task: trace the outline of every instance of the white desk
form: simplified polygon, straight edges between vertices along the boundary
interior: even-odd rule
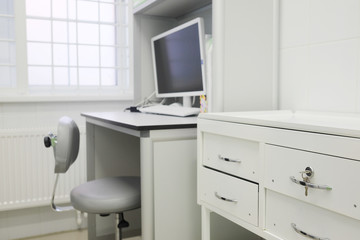
[[[99,113],[81,113],[86,118],[87,150],[87,177],[89,181],[106,175],[133,175],[140,174],[141,180],[142,207],[141,212],[141,228],[142,240],[150,240],[181,239],[196,240],[200,238],[200,209],[196,203],[196,154],[196,133],[197,117],[182,118],[176,117],[137,113],[121,112],[109,112]],[[89,239],[111,239],[110,236],[102,237],[100,232],[96,216],[90,215],[88,220],[89,230]]]

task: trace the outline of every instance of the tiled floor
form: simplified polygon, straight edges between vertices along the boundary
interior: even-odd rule
[[[56,234],[52,234],[36,237],[35,237],[20,239],[18,240],[87,240],[87,230],[80,230],[78,231],[73,231],[60,233]],[[123,240],[141,240],[141,237],[134,237],[132,238],[128,238]]]

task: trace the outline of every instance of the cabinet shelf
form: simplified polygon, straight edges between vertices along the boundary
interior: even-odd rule
[[[182,1],[176,0],[148,0],[144,1],[138,0],[140,1],[134,2],[134,7],[133,14],[140,14],[156,16],[175,18],[182,16],[188,13],[203,7],[209,4],[211,4],[212,0],[180,0]]]

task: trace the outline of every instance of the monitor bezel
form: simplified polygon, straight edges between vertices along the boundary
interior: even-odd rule
[[[177,97],[181,97],[198,96],[206,94],[206,72],[205,68],[206,64],[205,55],[205,35],[203,19],[201,18],[196,18],[192,20],[178,26],[151,38],[151,43],[152,59],[154,75],[155,91],[156,97],[164,98]],[[197,25],[198,29],[199,37],[199,44],[201,63],[202,88],[202,90],[198,91],[177,92],[165,93],[159,93],[158,88],[158,83],[156,66],[155,53],[154,43],[155,41],[170,35],[174,33],[193,25]]]

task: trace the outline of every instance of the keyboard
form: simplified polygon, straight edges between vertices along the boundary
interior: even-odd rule
[[[140,112],[146,113],[157,114],[175,116],[184,117],[197,115],[200,113],[200,109],[199,108],[187,107],[171,106],[167,105],[153,105],[155,106],[144,107],[139,109]]]

